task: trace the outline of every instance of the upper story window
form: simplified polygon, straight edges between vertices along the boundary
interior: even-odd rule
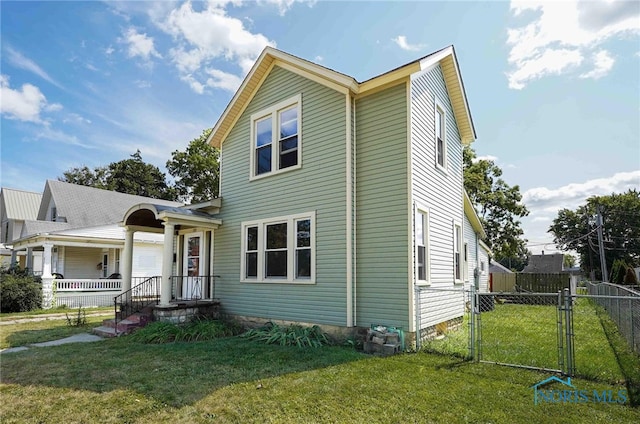
[[[51,210],[51,220],[55,222],[57,219],[57,211],[56,207],[52,207]]]
[[[243,253],[241,261],[241,280],[245,282],[313,283],[315,276],[315,230],[315,213],[304,214],[243,223],[242,228],[243,236],[242,245]]]
[[[415,236],[416,258],[416,278],[419,284],[426,284],[429,280],[429,250],[428,243],[429,235],[428,215],[425,210],[417,209],[415,215]]]
[[[251,140],[252,145],[251,154],[251,179],[299,168],[301,164],[301,94],[259,112],[251,116]]]
[[[446,169],[447,160],[446,155],[446,136],[445,138],[446,130],[446,115],[443,108],[436,102],[435,125],[436,155],[436,165]]]

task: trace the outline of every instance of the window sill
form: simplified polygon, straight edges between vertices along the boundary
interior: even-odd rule
[[[302,168],[301,167],[300,163],[299,165],[289,167],[279,170],[261,174],[257,175],[251,175],[249,179],[249,181],[259,180],[261,179],[268,178],[268,177],[282,174]]]
[[[442,166],[438,164],[435,165],[435,169],[436,168],[438,172],[442,173],[444,176],[448,176],[449,174],[448,170],[445,162],[445,166]]]
[[[427,280],[420,280],[416,281],[416,283],[417,286],[426,287],[431,286],[431,282]]]
[[[254,279],[241,279],[240,282],[250,284],[267,284],[271,285],[275,284],[300,285],[315,285],[316,283],[315,281],[310,279],[304,280],[297,280],[275,279],[260,280]]]

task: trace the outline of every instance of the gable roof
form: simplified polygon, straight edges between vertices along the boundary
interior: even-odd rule
[[[51,203],[55,204],[57,214],[60,219],[66,219],[67,228],[74,228],[96,226],[121,222],[128,209],[137,204],[151,202],[155,204],[178,207],[183,205],[182,203],[150,198],[141,196],[126,194],[113,191],[78,185],[55,180],[47,180],[37,218],[40,222],[45,220]]]
[[[42,196],[42,193],[31,192],[7,188],[1,188],[1,196],[6,219],[29,220],[35,220],[37,216]]]
[[[483,239],[487,237],[487,235],[485,231],[474,207],[465,189],[464,194],[464,211],[465,215],[469,221],[475,232]],[[491,250],[487,247],[487,251]]]
[[[526,267],[521,271],[524,273],[558,273],[563,271],[564,255],[561,253],[546,254],[533,254],[529,256],[529,261]]]
[[[276,49],[271,47],[266,47],[258,58],[218,120],[206,141],[213,146],[219,148],[268,75],[273,66],[277,65],[346,94],[365,95],[373,90],[405,79],[439,64],[442,70],[463,144],[470,144],[476,137],[475,130],[468,105],[458,64],[453,46],[449,46],[421,58],[360,83],[352,77]]]

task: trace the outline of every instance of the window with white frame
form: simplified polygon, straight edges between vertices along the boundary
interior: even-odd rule
[[[416,278],[418,282],[423,284],[428,282],[429,270],[428,237],[428,215],[426,211],[418,209],[415,215],[415,235],[416,257]]]
[[[315,250],[314,246],[315,228],[315,213],[309,213],[258,221],[246,222],[242,224],[243,238],[242,249],[241,280],[247,282],[276,282],[313,283],[315,276]]]
[[[468,262],[469,251],[467,242],[464,243],[463,254],[463,275],[464,281],[469,281]]]
[[[462,232],[460,224],[454,224],[454,244],[453,248],[454,252],[454,278],[456,282],[460,282],[462,279]]]
[[[436,156],[436,164],[441,167],[446,168],[446,140],[445,136],[446,130],[446,115],[443,108],[436,102],[435,125]]]
[[[301,94],[270,107],[251,116],[251,140],[252,146],[251,161],[251,178],[260,177],[299,168],[301,164]]]

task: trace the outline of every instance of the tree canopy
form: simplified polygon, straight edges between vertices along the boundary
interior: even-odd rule
[[[613,269],[614,261],[622,261],[632,267],[640,265],[640,193],[636,190],[630,190],[625,193],[589,197],[585,205],[579,206],[576,210],[564,209],[559,211],[548,231],[554,235],[554,241],[562,250],[575,250],[579,255],[582,269],[587,272],[595,271],[597,279],[601,279],[600,253],[597,234],[596,209],[600,204],[603,220],[603,241],[606,265],[610,275]]]
[[[526,240],[522,238],[523,232],[519,218],[527,216],[529,212],[522,202],[522,196],[518,185],[510,186],[501,178],[502,170],[492,160],[478,159],[474,150],[467,146],[463,152],[464,174],[464,186],[472,202],[487,233],[487,237],[495,259],[503,265],[520,271],[526,265],[527,257]]]
[[[97,167],[92,170],[85,166],[74,168],[64,172],[62,177],[57,178],[61,181],[125,193],[166,200],[177,200],[177,190],[166,182],[165,174],[160,171],[158,167],[144,162],[139,149],[129,159],[113,162],[105,167]]]
[[[205,129],[200,136],[191,141],[184,152],[176,150],[172,153],[172,157],[166,164],[167,170],[175,179],[175,186],[179,197],[183,202],[197,203],[212,199],[218,196],[219,184],[219,153],[217,149],[209,145],[206,141],[212,129]]]

